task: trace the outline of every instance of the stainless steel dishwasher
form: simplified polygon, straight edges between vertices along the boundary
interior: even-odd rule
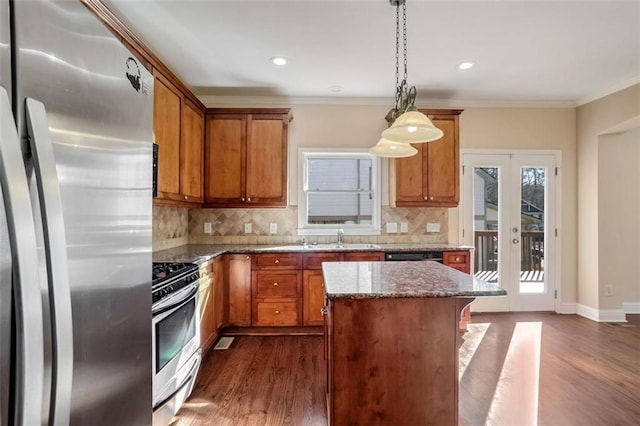
[[[435,261],[443,264],[443,251],[422,251],[420,252],[389,252],[385,253],[385,261]]]

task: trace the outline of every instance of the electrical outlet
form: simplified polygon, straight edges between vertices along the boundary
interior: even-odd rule
[[[270,223],[269,232],[272,235],[277,234],[277,223]]]
[[[395,222],[390,222],[386,224],[386,231],[388,234],[397,233],[398,231],[397,223]]]
[[[605,290],[604,293],[605,296],[614,296],[613,285],[606,285],[604,289]]]
[[[440,223],[427,223],[426,226],[426,232],[429,233],[435,233],[440,232]]]
[[[252,233],[252,224],[250,223],[245,223],[244,226],[244,232],[245,234],[249,234]]]
[[[401,222],[400,225],[400,232],[403,233],[408,233],[408,223],[406,222]]]
[[[212,224],[209,222],[205,222],[204,225],[204,233],[207,234],[212,234]]]

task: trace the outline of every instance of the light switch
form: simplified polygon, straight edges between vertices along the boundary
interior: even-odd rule
[[[386,231],[388,234],[397,233],[398,229],[397,224],[396,222],[390,222],[386,224]]]
[[[275,223],[270,223],[269,232],[272,235],[277,234],[277,223],[273,222]]]
[[[400,225],[400,232],[403,233],[408,233],[408,223],[406,222],[401,222]]]
[[[250,223],[245,223],[244,226],[244,232],[245,234],[249,234],[252,233],[252,224]]]
[[[426,228],[426,232],[431,233],[435,233],[440,232],[440,223],[427,223]]]
[[[207,234],[212,234],[212,224],[209,222],[205,222],[204,225],[204,233]]]

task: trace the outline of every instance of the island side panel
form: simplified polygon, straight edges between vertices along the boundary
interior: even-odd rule
[[[460,311],[455,298],[373,298],[369,299],[337,299],[332,301],[333,335],[331,339],[332,388],[333,398],[329,397],[332,424],[401,425],[458,425],[458,352],[457,337]]]

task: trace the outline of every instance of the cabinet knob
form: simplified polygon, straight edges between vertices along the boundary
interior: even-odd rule
[[[249,203],[251,201],[251,197],[248,197],[247,200]]]
[[[460,260],[459,256],[458,258],[457,256],[455,259],[456,262],[459,262]]]
[[[428,200],[428,197],[426,196],[422,197],[425,199],[423,200]]]
[[[431,195],[430,200],[433,200],[434,197],[432,196]]]
[[[324,307],[320,309],[321,316],[322,314],[323,316],[328,314],[328,309],[325,305]]]
[[[280,262],[277,258],[274,262],[275,264],[279,264]]]
[[[243,196],[241,199],[242,202],[245,202],[245,198]]]
[[[273,284],[274,286],[278,286],[279,285],[278,282],[274,282]]]
[[[246,256],[246,260],[249,260],[250,258],[250,256]]]
[[[280,313],[280,311],[279,310],[275,310],[274,314],[275,313],[277,315],[281,314]]]
[[[185,194],[184,199],[184,200],[188,200],[188,198]]]

